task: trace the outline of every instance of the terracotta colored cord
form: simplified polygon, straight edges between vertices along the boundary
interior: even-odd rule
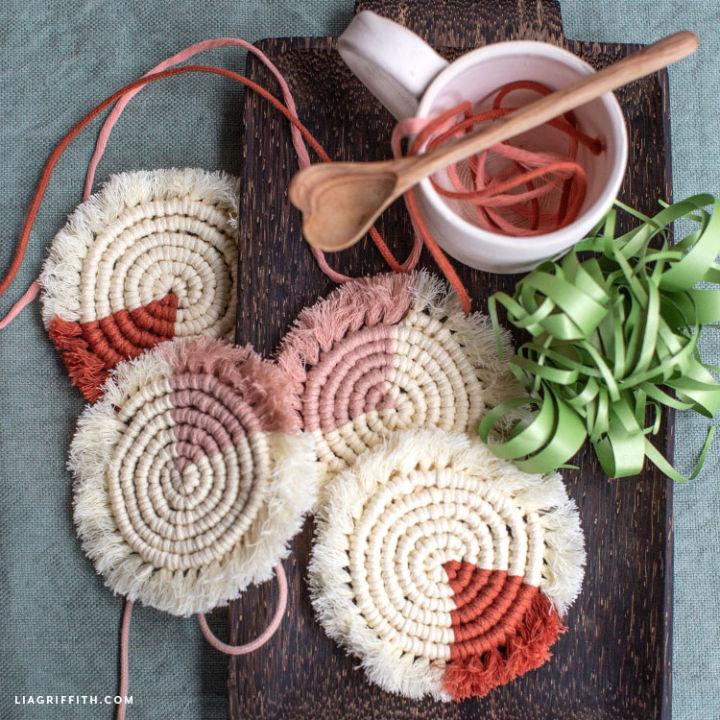
[[[469,202],[477,206],[477,224],[485,229],[517,236],[536,235],[553,231],[574,221],[579,213],[587,185],[583,168],[576,160],[579,146],[584,145],[595,155],[602,149],[598,140],[579,131],[574,114],[568,113],[546,124],[569,137],[568,156],[527,150],[504,142],[465,161],[463,178],[458,165],[448,167],[448,177],[454,189],[447,189],[433,177],[431,182],[438,193],[449,199]],[[419,152],[423,144],[430,150],[473,129],[478,124],[498,119],[512,113],[516,108],[501,106],[503,100],[510,92],[520,89],[546,94],[551,92],[550,88],[536,82],[520,81],[502,86],[496,93],[492,109],[472,115],[470,103],[463,103],[427,124],[410,148],[411,155]],[[486,170],[489,155],[497,155],[513,161],[509,168],[493,177]],[[531,227],[521,226],[488,208],[510,209],[521,219],[534,218]],[[537,200],[555,193],[558,205],[554,212],[538,213]],[[453,112],[464,115],[464,119],[443,130],[443,125],[453,118]],[[527,187],[526,192],[508,193],[521,186]],[[534,202],[530,214],[525,207],[529,200]],[[544,184],[536,186],[534,181],[545,178]]]
[[[106,109],[124,98],[127,94],[136,92],[149,83],[172,76],[198,72],[220,75],[240,83],[255,92],[269,102],[282,113],[321,159],[325,162],[331,162],[331,158],[293,112],[267,90],[243,75],[223,68],[204,65],[189,65],[170,69],[142,77],[126,85],[105,99],[78,121],[54,148],[44,166],[21,231],[12,260],[6,274],[0,282],[0,295],[4,294],[10,286],[19,271],[25,256],[31,232],[55,166],[67,148],[86,126]],[[416,242],[408,258],[402,263],[398,262],[378,232],[373,228],[370,235],[384,258],[394,272],[404,272],[413,268],[419,258],[420,243]],[[335,281],[343,281],[350,278],[334,272],[320,256],[315,254],[322,269]],[[89,171],[94,172],[94,164],[92,160]],[[99,141],[107,138],[106,132]],[[24,305],[21,305],[15,313],[19,312]]]
[[[152,68],[145,76],[152,75],[177,65],[201,52],[212,49],[233,46],[241,47],[257,56],[270,70],[280,86],[286,106],[294,116],[298,117],[296,105],[288,84],[280,71],[264,53],[252,44],[240,39],[228,37],[199,42],[174,55]],[[109,136],[121,113],[132,98],[141,88],[129,92],[115,105],[103,124],[97,140],[95,149],[87,170],[83,199],[87,199],[92,191],[95,171],[105,149]],[[370,231],[371,236],[381,254],[392,270],[396,272],[406,272],[411,270],[417,265],[422,245],[417,237],[405,262],[399,263],[389,249],[378,231],[373,227]],[[290,130],[300,169],[310,165],[310,158],[302,135],[297,127],[292,125]],[[350,280],[349,276],[339,273],[329,266],[324,253],[318,249],[310,247],[312,252],[322,271],[334,282],[341,283]],[[329,157],[323,157],[324,161],[330,161]]]
[[[240,47],[255,55],[268,67],[280,86],[285,104],[292,114],[297,117],[297,109],[290,88],[279,70],[265,54],[255,46],[242,39],[230,37],[224,37],[198,42],[166,59],[144,74],[143,78],[176,66],[202,52],[225,47]],[[96,169],[102,157],[111,133],[121,114],[130,101],[142,88],[137,88],[126,93],[114,106],[104,121],[98,136],[93,154],[88,165],[82,200],[87,200],[92,191]],[[311,162],[300,132],[295,126],[291,126],[292,140],[302,168]]]

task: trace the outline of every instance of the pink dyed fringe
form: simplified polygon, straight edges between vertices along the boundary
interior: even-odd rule
[[[316,365],[319,361],[322,353],[327,352],[346,335],[363,327],[370,327],[381,324],[392,325],[399,323],[409,310],[412,302],[411,285],[413,281],[413,275],[388,273],[353,280],[336,289],[325,299],[302,310],[291,329],[283,339],[277,359],[277,364],[292,381],[297,410],[300,406],[302,389],[307,377],[306,367]]]
[[[176,340],[158,345],[159,356],[170,364],[174,374],[188,373],[201,376],[211,375],[230,386],[243,397],[258,419],[262,430],[298,433],[301,429],[301,421],[297,408],[298,402],[291,383],[283,370],[274,364],[261,358],[250,346],[240,347],[227,346],[211,338],[202,337],[183,340]]]

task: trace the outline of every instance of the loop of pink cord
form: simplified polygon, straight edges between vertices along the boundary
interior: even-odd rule
[[[248,643],[236,646],[227,644],[221,641],[213,634],[208,625],[204,614],[198,614],[201,631],[205,639],[216,649],[226,654],[235,656],[252,653],[267,643],[278,629],[280,625],[287,606],[288,592],[287,578],[282,564],[278,563],[275,567],[276,576],[278,581],[278,602],[272,618],[266,629],[254,640]],[[125,720],[126,712],[126,699],[129,687],[129,635],[131,618],[134,602],[126,598],[124,605],[121,624],[120,641],[120,671],[118,693],[121,700],[117,708],[116,720]]]
[[[278,602],[271,621],[265,630],[254,640],[248,643],[236,646],[227,644],[218,639],[211,631],[204,614],[198,614],[198,619],[203,636],[211,646],[223,653],[234,656],[249,654],[260,648],[268,642],[280,626],[287,605],[288,593],[287,579],[282,564],[278,563],[275,567],[276,576],[278,581]]]
[[[145,77],[176,66],[202,52],[214,49],[233,46],[242,48],[255,55],[266,65],[278,82],[286,106],[294,116],[298,116],[296,105],[288,84],[279,70],[265,54],[252,44],[239,38],[224,37],[202,41],[194,44],[159,63],[142,76]],[[94,183],[95,172],[104,152],[110,135],[121,114],[131,100],[142,88],[136,88],[127,92],[114,106],[104,121],[98,136],[93,154],[88,164],[82,200],[87,200],[91,194]],[[298,164],[302,168],[310,164],[309,154],[300,132],[295,126],[291,126],[292,141],[298,158]]]

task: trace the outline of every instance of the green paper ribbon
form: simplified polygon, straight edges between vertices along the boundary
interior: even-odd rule
[[[620,203],[616,206],[640,222],[632,230],[616,238],[617,209],[613,209],[591,234],[558,262],[545,262],[518,282],[513,296],[499,292],[489,299],[489,312],[499,340],[498,306],[505,307],[509,321],[532,336],[509,361],[510,368],[529,394],[501,404],[490,411],[479,424],[479,435],[498,456],[514,461],[524,471],[544,474],[563,466],[589,438],[605,473],[612,478],[640,474],[646,457],[675,481],[685,480],[648,439],[659,430],[663,409],[693,410],[712,418],[720,408],[720,385],[698,355],[697,344],[702,326],[720,323],[720,290],[695,287],[698,282],[720,283],[720,265],[715,263],[720,250],[720,201],[705,193],[666,206],[652,219]],[[523,405],[536,408],[516,423],[502,442],[491,440],[492,431]],[[694,229],[674,245],[669,244],[669,227],[677,220],[690,220]],[[691,478],[698,474],[710,449],[715,429],[710,427]]]

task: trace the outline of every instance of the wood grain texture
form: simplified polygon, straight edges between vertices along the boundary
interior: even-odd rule
[[[367,682],[358,662],[326,637],[314,619],[304,580],[313,523],[293,542],[293,556],[285,562],[291,588],[286,622],[271,642],[255,655],[232,659],[229,672],[229,707],[232,720],[397,720],[401,718],[517,720],[667,720],[670,716],[670,646],[672,583],[671,484],[650,466],[640,478],[608,482],[588,448],[575,459],[581,469],[564,473],[569,492],[578,502],[587,539],[588,563],[583,593],[568,615],[569,631],[556,643],[552,662],[480,700],[453,705],[410,701],[384,692]],[[241,250],[239,263],[237,339],[270,356],[299,310],[329,292],[333,286],[318,269],[300,235],[300,218],[288,201],[284,190],[297,166],[285,121],[263,101],[248,94],[245,107],[244,164],[241,204]],[[350,74],[327,39],[277,39],[259,43],[290,82],[302,118],[331,155],[339,160],[389,158],[390,116]],[[407,24],[451,59],[475,46],[507,38],[543,39],[562,44],[599,69],[638,47],[565,41],[557,3],[530,0],[410,2],[406,0],[364,0],[361,4]],[[629,86],[618,93],[628,123],[632,152],[621,198],[644,212],[653,212],[657,198],[671,198],[666,74],[662,73]],[[276,590],[267,586],[250,590],[231,607],[231,638],[236,643],[259,634],[271,615]],[[330,261],[351,276],[386,270],[372,243],[364,241]],[[518,277],[490,275],[460,267],[460,273],[479,309],[485,309],[488,295],[498,289],[511,291]],[[410,224],[401,202],[384,214],[378,227],[401,258],[409,249]],[[269,87],[274,87],[267,71],[250,57],[246,74]],[[672,424],[666,422],[660,435],[665,453],[672,449]],[[432,267],[427,255],[420,264]]]

